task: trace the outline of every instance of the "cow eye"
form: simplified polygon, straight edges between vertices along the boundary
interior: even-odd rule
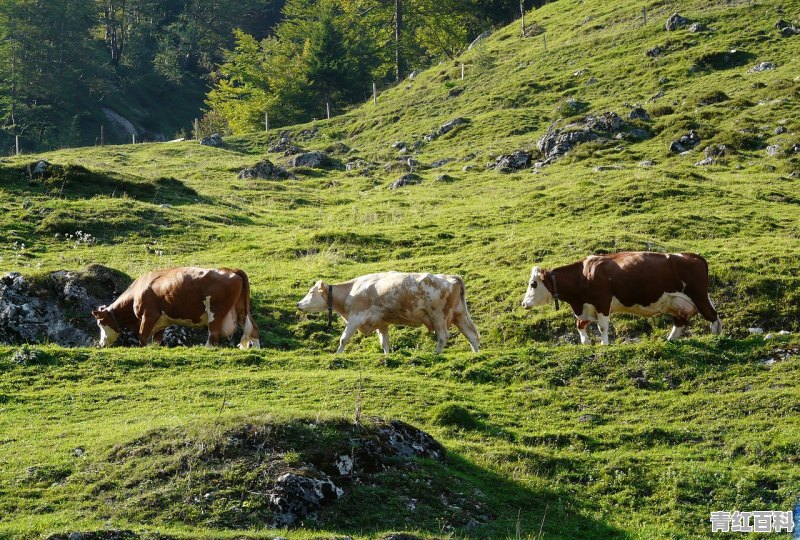
[[[539,282],[533,281],[532,281],[530,285],[531,285],[531,287],[535,289],[537,287],[538,283]]]

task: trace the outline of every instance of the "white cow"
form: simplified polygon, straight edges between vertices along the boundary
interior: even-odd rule
[[[464,283],[461,276],[424,273],[404,273],[392,271],[365,275],[343,283],[330,285],[318,280],[298,305],[299,310],[310,313],[329,311],[329,316],[335,310],[347,323],[337,350],[340,354],[357,329],[366,335],[374,332],[378,333],[384,353],[389,354],[389,342],[388,325],[395,324],[410,326],[424,325],[429,331],[435,331],[438,340],[436,352],[441,353],[448,339],[450,326],[454,324],[469,341],[473,352],[479,351],[479,335],[469,313],[465,299]]]

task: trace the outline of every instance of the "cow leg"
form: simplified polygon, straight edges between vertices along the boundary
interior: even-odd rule
[[[576,322],[576,326],[580,335],[580,339],[582,344],[591,344],[591,339],[588,333],[587,328],[590,321],[582,320],[578,319]]]
[[[258,329],[249,313],[245,318],[243,329],[243,334],[239,346],[240,349],[246,349],[252,346],[252,347],[259,350],[260,345]]]
[[[142,317],[139,330],[139,341],[141,346],[145,347],[148,343],[159,317],[160,316],[154,316],[145,312]]]
[[[224,322],[224,317],[220,317],[219,319],[215,319],[208,324],[208,328],[209,334],[206,345],[209,348],[218,346],[220,341],[222,326]]]
[[[465,313],[461,313],[455,316],[454,322],[456,326],[469,341],[473,352],[477,353],[479,350],[479,334],[469,314]]]
[[[159,344],[159,345],[162,343],[164,335],[165,330],[164,329],[157,331],[153,336],[153,342]]]
[[[673,321],[673,327],[670,333],[667,338],[667,341],[671,341],[680,337],[683,333],[688,322],[688,320],[677,317],[672,317]]]
[[[356,332],[358,327],[357,324],[351,323],[353,322],[348,322],[340,338],[340,343],[338,348],[336,352],[341,354],[344,350],[345,346]]]
[[[389,341],[389,334],[388,327],[381,327],[376,330],[377,335],[378,334],[381,346],[383,350],[384,354],[389,354],[390,350]]]
[[[436,355],[441,353],[446,345],[449,338],[449,331],[446,322],[441,318],[432,318],[434,323],[434,329],[437,339]]]
[[[601,342],[604,346],[609,344],[609,335],[608,337],[610,322],[610,316],[597,312],[597,323],[601,333]]]

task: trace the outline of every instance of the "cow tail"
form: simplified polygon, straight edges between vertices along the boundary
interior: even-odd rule
[[[245,324],[247,323],[247,319],[251,317],[250,290],[249,279],[247,275],[243,270],[238,269],[234,271],[243,281],[243,287],[242,291],[244,295],[245,301]]]
[[[466,308],[466,296],[465,285],[464,281],[462,277],[458,275],[453,275],[454,279],[459,283],[461,289],[460,296],[465,308]]]

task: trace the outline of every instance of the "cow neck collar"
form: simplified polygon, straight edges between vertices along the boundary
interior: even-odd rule
[[[328,332],[332,328],[333,310],[333,306],[334,302],[333,297],[333,285],[328,285],[328,296],[327,300],[328,320]]]
[[[552,289],[552,294],[554,299],[555,305],[555,310],[559,310],[560,305],[559,304],[559,299],[560,299],[558,291],[556,276],[554,271],[550,271],[549,274],[551,279]]]

